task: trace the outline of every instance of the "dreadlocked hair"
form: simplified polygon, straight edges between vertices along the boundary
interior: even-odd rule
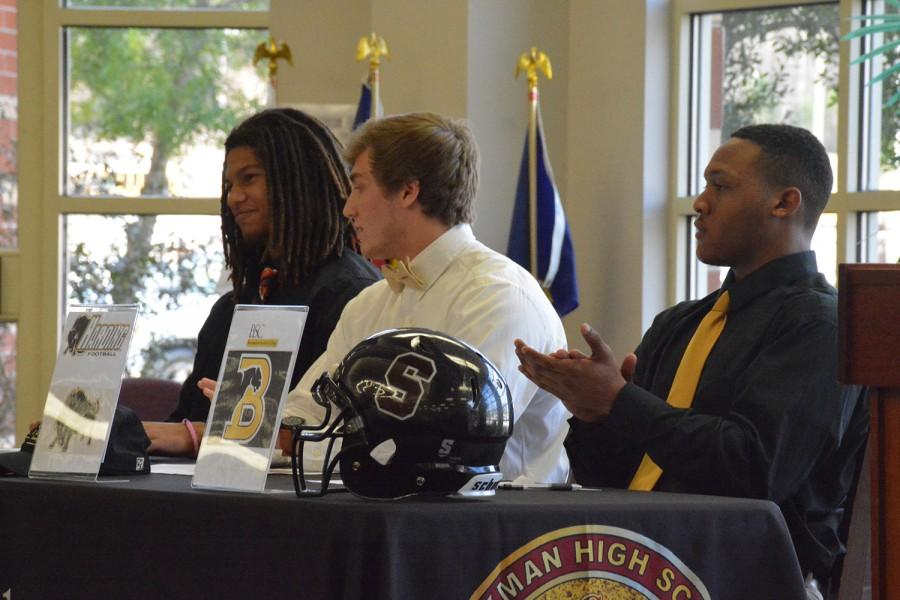
[[[250,147],[265,168],[269,205],[269,231],[264,247],[243,243],[240,231],[228,206],[224,167],[220,210],[225,261],[231,272],[235,302],[248,302],[254,297],[262,266],[271,266],[277,270],[278,286],[297,285],[324,260],[334,255],[340,255],[352,239],[352,230],[341,213],[350,190],[349,178],[341,156],[341,144],[324,124],[300,111],[288,107],[263,110],[247,119],[231,131],[225,142],[226,158],[229,151],[239,147]]]

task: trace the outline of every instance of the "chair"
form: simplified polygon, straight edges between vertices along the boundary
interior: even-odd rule
[[[825,595],[826,600],[872,600],[871,542],[871,489],[869,448],[867,447],[859,468],[854,488],[855,492],[848,501],[846,516],[841,525],[839,533],[847,548],[847,553],[836,564]]]
[[[142,421],[165,421],[177,406],[181,384],[175,381],[151,378],[123,378],[119,399],[120,403],[132,409]]]

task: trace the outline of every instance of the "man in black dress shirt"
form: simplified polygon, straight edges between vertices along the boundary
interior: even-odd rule
[[[680,303],[658,315],[636,351],[619,364],[598,334],[586,323],[581,331],[593,354],[561,350],[546,356],[515,340],[523,372],[538,385],[558,396],[574,416],[566,446],[576,481],[591,486],[628,487],[645,453],[663,470],[654,490],[772,499],[781,507],[804,573],[826,578],[842,548],[837,532],[844,504],[868,434],[868,409],[861,389],[837,383],[837,293],[818,272],[810,241],[831,189],[832,175],[825,149],[808,131],[784,125],[757,125],[740,129],[716,151],[705,170],[706,188],[695,200],[697,256],[704,263],[731,267],[722,289],[701,300]],[[724,289],[730,298],[725,325],[706,361],[690,408],[674,408],[665,402],[688,341]]]

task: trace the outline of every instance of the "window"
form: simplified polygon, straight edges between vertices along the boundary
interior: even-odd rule
[[[18,113],[17,79],[18,66],[17,47],[17,17],[15,0],[0,0],[0,267],[7,262],[4,258],[17,256],[18,240],[18,187],[17,164]],[[0,449],[14,446],[15,430],[16,380],[16,352],[17,332],[16,315],[5,305],[4,298],[0,295]]]
[[[863,262],[900,262],[900,210],[895,211],[876,211],[860,213],[858,218],[859,228],[858,236],[859,260]]]
[[[45,0],[18,3],[23,36],[43,42],[42,52],[22,56],[21,83],[44,102],[40,110],[23,106],[21,123],[35,133],[19,143],[20,155],[36,157],[21,174],[23,197],[28,190],[28,206],[20,206],[19,243],[31,249],[20,257],[21,290],[41,290],[40,294],[21,292],[19,319],[13,328],[0,322],[0,393],[5,393],[2,379],[8,356],[4,335],[17,335],[19,347],[17,430],[21,437],[28,419],[39,416],[58,345],[59,327],[69,304],[84,302],[138,302],[143,306],[129,359],[129,374],[182,379],[191,366],[197,329],[227,277],[223,272],[219,216],[223,138],[235,124],[264,105],[268,94],[265,65],[252,66],[254,47],[268,38],[269,0]],[[9,422],[0,401],[0,427]],[[5,191],[0,209],[9,210]]]
[[[692,113],[691,176],[689,194],[697,194],[703,188],[703,170],[714,150],[741,126],[756,123],[787,123],[809,129],[824,143],[835,167],[837,162],[837,82],[839,23],[837,3],[794,7],[742,10],[692,15],[691,22],[694,52],[691,89],[693,94]]]
[[[866,190],[900,190],[900,115],[897,111],[897,105],[887,107],[886,103],[900,91],[900,78],[895,75],[880,82],[865,84],[862,95],[863,115],[869,125],[862,130],[862,152],[864,160],[859,176],[859,188]],[[864,82],[869,82],[887,67],[900,63],[900,50],[895,48],[873,58],[860,68]],[[860,45],[860,55],[880,46],[897,42],[900,38],[900,31],[876,34],[863,38]],[[881,0],[865,2],[865,14],[897,13],[897,9]]]
[[[246,28],[148,27],[127,12],[119,14],[129,26],[72,26],[64,28],[65,58],[65,169],[62,186],[67,197],[86,201],[86,210],[73,210],[62,215],[65,303],[140,303],[142,311],[132,343],[128,365],[129,375],[182,379],[190,371],[197,330],[220,292],[228,287],[223,262],[217,203],[221,190],[222,146],[227,132],[240,121],[265,105],[267,86],[263,70],[252,66],[253,49],[267,37],[264,31]],[[204,9],[266,8],[266,2],[145,0],[70,1],[69,6],[114,6],[123,8]],[[190,199],[200,199],[204,214],[166,214]],[[150,200],[141,204],[129,202],[129,198]],[[118,215],[103,214],[111,207]]]
[[[900,89],[900,75],[888,79],[883,86],[863,85],[888,64],[896,64],[900,57],[900,49],[886,55],[885,61],[861,68],[848,64],[869,45],[891,41],[895,35],[853,44],[839,40],[851,27],[850,13],[857,4],[849,0],[826,2],[773,2],[769,1],[723,2],[719,0],[682,0],[678,7],[682,35],[675,43],[685,48],[679,68],[679,109],[674,116],[679,149],[674,181],[678,196],[674,201],[679,230],[673,233],[683,246],[676,271],[676,299],[699,298],[718,288],[727,270],[702,264],[694,258],[691,199],[703,189],[703,170],[713,151],[740,125],[767,122],[787,123],[809,129],[825,144],[836,177],[833,193],[812,240],[819,268],[832,283],[836,283],[837,263],[859,261],[894,261],[899,252],[893,240],[900,238],[900,199],[883,191],[900,187],[900,112],[881,105]],[[891,7],[881,1],[864,3],[866,12],[883,12]]]
[[[16,323],[0,323],[0,449],[13,447],[15,440],[16,358]]]
[[[67,117],[65,191],[68,196],[99,198],[108,203],[121,203],[123,197],[156,198],[159,212],[186,198],[217,198],[221,192],[222,145],[228,130],[265,104],[266,82],[250,61],[262,35],[253,29],[165,29],[141,27],[67,27]],[[182,379],[190,369],[197,328],[227,281],[222,272],[223,259],[218,216],[181,216],[146,214],[101,215],[72,213],[64,216],[67,303],[140,303],[143,308],[128,361],[130,375]]]
[[[269,6],[269,0],[67,0],[66,5],[73,8],[117,8],[146,9],[176,9],[180,10],[191,9],[201,10],[206,9],[239,10],[267,10]]]
[[[67,304],[117,304],[140,303],[141,311],[131,343],[128,365],[129,375],[183,381],[191,371],[197,332],[219,295],[230,290],[224,272],[219,217],[210,215],[129,215],[71,214],[64,217],[67,266],[66,294]]]
[[[267,84],[251,63],[255,48],[263,36],[256,30],[74,27],[66,29],[68,69],[67,88],[67,135],[65,187],[69,196],[188,197],[219,197],[223,137],[236,123],[265,104]]]

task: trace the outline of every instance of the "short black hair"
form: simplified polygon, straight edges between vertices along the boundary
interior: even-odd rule
[[[804,223],[808,231],[814,231],[819,218],[825,207],[831,192],[833,181],[832,170],[826,149],[818,139],[806,129],[782,124],[757,124],[743,127],[734,132],[731,137],[749,141],[761,148],[760,162],[762,175],[770,185],[781,187],[797,187],[801,192]]]
[[[246,302],[251,300],[259,281],[259,272],[263,261],[269,261],[277,269],[279,284],[296,285],[329,256],[341,254],[350,240],[351,231],[342,213],[350,188],[348,173],[341,157],[342,148],[340,143],[323,123],[299,110],[288,108],[273,108],[253,115],[232,130],[225,142],[226,153],[238,147],[250,147],[265,168],[269,200],[269,234],[264,248],[250,247],[243,243],[240,232],[228,207],[223,166],[223,186],[221,200],[222,232],[226,263],[232,270],[231,276],[235,301]]]

